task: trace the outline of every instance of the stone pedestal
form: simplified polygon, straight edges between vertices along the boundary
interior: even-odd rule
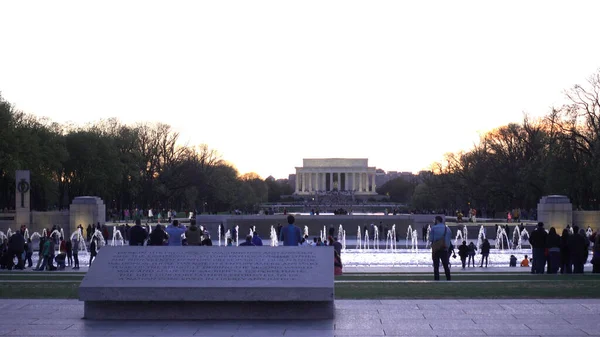
[[[80,223],[86,229],[88,224],[105,224],[106,208],[101,198],[92,196],[84,196],[80,197],[76,197],[70,207],[69,224],[70,232],[73,232]]]
[[[543,222],[546,228],[554,227],[559,234],[562,230],[568,225],[572,227],[573,215],[572,205],[568,197],[561,195],[551,195],[542,197],[537,207],[538,221]]]
[[[31,193],[30,192],[31,189],[30,184],[30,170],[18,170],[15,175],[16,179],[15,207],[16,211],[15,218],[15,222],[18,228],[22,225],[30,225],[31,221],[30,198]]]
[[[105,246],[99,252],[79,288],[79,300],[85,301],[84,318],[95,320],[124,320],[133,319],[156,320],[255,319],[330,319],[334,317],[334,271],[332,247],[208,247],[186,246]]]

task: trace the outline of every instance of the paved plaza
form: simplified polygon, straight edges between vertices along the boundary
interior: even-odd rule
[[[335,300],[336,316],[334,320],[310,321],[234,321],[95,321],[83,320],[83,303],[76,300],[15,300],[1,299],[0,304],[0,336],[151,336],[267,336],[423,336],[577,336],[600,335],[600,299],[563,299],[541,300],[531,299],[509,300]]]

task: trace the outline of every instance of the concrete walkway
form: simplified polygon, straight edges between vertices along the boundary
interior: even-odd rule
[[[312,336],[477,336],[577,336],[600,335],[600,300],[568,299],[538,300],[534,299],[502,300],[336,300],[336,318],[332,320],[312,321],[103,321],[83,321],[83,303],[76,300],[11,300],[1,299],[0,304],[0,336],[125,336],[129,337],[154,336]]]

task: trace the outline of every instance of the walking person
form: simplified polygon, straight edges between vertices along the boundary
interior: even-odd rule
[[[71,253],[72,251],[73,261],[74,265],[72,269],[74,270],[78,270],[79,268],[79,261],[78,257],[79,247],[80,244],[86,244],[79,241],[79,236],[76,236],[72,241],[72,246]]]
[[[33,263],[32,262],[33,248],[33,244],[31,239],[29,238],[28,237],[25,249],[26,254],[25,259],[28,265],[28,268],[32,268]]]
[[[593,248],[593,253],[591,261],[593,267],[592,272],[595,273],[600,273],[600,235],[596,233]]]
[[[284,242],[284,246],[297,246],[301,243],[302,239],[302,233],[299,227],[294,225],[295,221],[294,216],[290,215],[287,218],[288,226],[281,230],[280,241]]]
[[[466,261],[468,254],[468,247],[466,243],[466,241],[463,241],[461,245],[458,248],[458,254],[461,260],[462,264],[462,268],[464,271],[465,267]]]
[[[569,244],[570,238],[570,231],[566,228],[562,230],[562,235],[560,241],[560,274],[572,274],[572,265],[571,261]]]
[[[65,244],[67,261],[67,266],[71,266],[73,265],[72,250],[72,241],[69,239],[67,239]]]
[[[544,228],[544,222],[538,222],[537,229],[532,232],[529,240],[532,247],[532,255],[533,259],[532,266],[532,273],[537,274],[543,274],[544,272],[546,262],[546,258],[545,254],[547,234]]]
[[[173,220],[172,224],[168,226],[167,225],[166,232],[169,236],[168,241],[168,245],[171,246],[182,246],[182,235],[185,233],[186,229],[185,227],[180,225],[178,220]]]
[[[489,243],[488,239],[484,239],[483,243],[482,244],[481,251],[482,257],[480,267],[483,267],[483,263],[485,259],[485,266],[487,269],[488,265],[488,259],[491,247],[490,243]]]
[[[553,227],[551,227],[548,234],[546,241],[546,247],[548,250],[548,266],[547,270],[548,274],[557,274],[559,269],[561,257],[561,248],[560,250],[561,242],[561,237],[556,233],[556,229]]]
[[[451,244],[451,232],[446,225],[445,225],[441,216],[435,216],[435,224],[431,228],[429,240],[432,248],[432,256],[434,272],[434,280],[438,281],[440,279],[439,272],[440,261],[441,261],[445,274],[447,280],[450,281],[451,279],[449,264],[449,260],[448,249]]]
[[[95,237],[93,237],[90,246],[90,250],[89,255],[90,253],[89,267],[91,267],[91,264],[93,260],[97,255],[97,238]]]
[[[470,242],[468,246],[468,252],[467,250],[468,255],[468,259],[467,266],[470,267],[472,266],[474,269],[474,258],[476,254],[477,248],[474,244],[473,242]]]
[[[573,234],[570,235],[569,242],[569,249],[571,258],[571,262],[573,266],[573,273],[584,273],[584,265],[586,261],[586,256],[588,252],[588,248],[586,245],[586,240],[585,236],[580,234],[578,226],[573,226]]]

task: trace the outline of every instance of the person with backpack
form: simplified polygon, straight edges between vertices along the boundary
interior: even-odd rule
[[[474,258],[476,254],[477,248],[472,241],[468,246],[468,252],[467,250],[468,256],[467,267],[469,267],[472,265],[473,268],[474,266]]]
[[[432,248],[432,256],[434,272],[434,280],[439,281],[439,271],[440,261],[441,261],[445,274],[447,280],[450,281],[451,279],[449,264],[449,256],[448,249],[451,245],[451,232],[446,225],[445,225],[441,216],[435,216],[435,224],[431,228],[429,240]]]

